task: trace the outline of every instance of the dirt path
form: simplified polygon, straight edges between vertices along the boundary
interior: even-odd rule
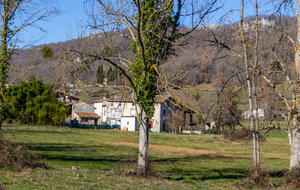
[[[220,153],[213,151],[203,150],[199,150],[188,148],[181,148],[168,146],[158,145],[149,145],[149,150],[151,151],[165,153],[172,154],[176,154],[188,156],[202,156],[200,155],[215,156],[225,157],[236,158],[245,158],[247,157],[236,156],[236,155]],[[137,148],[139,147],[139,144],[137,143],[123,142],[106,142],[106,144],[111,144],[121,146],[129,146]]]

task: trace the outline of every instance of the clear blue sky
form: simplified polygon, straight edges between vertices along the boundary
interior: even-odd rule
[[[24,34],[24,31],[20,37],[25,41],[29,41],[32,37],[36,40],[42,37],[43,38],[34,45],[50,43],[55,43],[60,41],[64,41],[72,39],[78,37],[80,32],[82,31],[81,26],[86,24],[87,17],[84,11],[84,0],[58,0],[58,8],[61,10],[62,14],[53,18],[50,18],[48,22],[40,22],[37,24],[49,32],[44,33],[36,29],[29,28]],[[240,0],[222,0],[225,6],[224,5],[225,10],[239,10],[240,8]],[[224,10],[220,9],[219,11],[209,17],[206,21],[208,24],[212,24],[218,22],[218,18],[222,15],[224,15]],[[255,10],[253,6],[246,0],[245,8],[246,10],[245,16],[253,15]],[[271,4],[260,9],[260,13],[268,14],[272,14],[273,12]],[[241,14],[237,11],[231,16],[231,21],[235,22],[239,20],[240,15]],[[267,2],[267,0],[259,0],[259,2]],[[201,0],[193,0],[196,2]]]
[[[61,14],[52,18],[49,18],[47,22],[43,21],[39,21],[36,25],[40,26],[48,32],[42,32],[35,28],[27,28],[25,32],[21,33],[21,38],[23,41],[27,41],[31,39],[37,40],[41,38],[35,45],[43,44],[48,43],[55,43],[60,41],[64,41],[78,37],[79,32],[81,31],[80,26],[86,24],[86,19],[87,17],[84,11],[84,0],[59,0],[57,5],[58,9],[62,12]]]

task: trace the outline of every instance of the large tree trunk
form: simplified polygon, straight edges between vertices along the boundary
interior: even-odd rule
[[[290,169],[299,165],[300,161],[300,131],[298,127],[299,126],[299,122],[295,116],[293,119],[294,127],[293,134],[292,147],[291,154],[290,165]]]
[[[294,109],[296,109],[296,114],[292,115],[293,119],[293,123],[294,127],[293,133],[292,146],[290,164],[290,168],[292,168],[300,164],[300,134],[299,123],[298,119],[300,115],[300,82],[299,78],[300,70],[300,49],[299,45],[296,45],[295,50],[295,64],[297,76],[296,89],[296,100]],[[298,27],[297,36],[297,43],[295,44],[299,44],[300,42],[300,18],[298,15],[297,17],[297,23]]]
[[[255,105],[256,115],[255,119],[256,131],[254,131],[254,133],[256,132],[256,138],[255,136],[256,142],[256,166],[259,166],[260,162],[260,153],[259,130],[259,126],[258,109],[258,104],[256,88],[256,80],[254,72],[253,74],[253,85],[254,99]],[[256,36],[255,53],[255,69],[256,69],[258,62],[258,33],[259,35],[258,26],[258,5],[257,0],[255,0],[256,14]]]
[[[148,162],[148,142],[149,134],[148,121],[146,120],[145,119],[146,114],[143,110],[141,113],[141,122],[139,140],[139,146],[138,165],[138,169],[137,171],[138,175],[143,175],[147,172]]]

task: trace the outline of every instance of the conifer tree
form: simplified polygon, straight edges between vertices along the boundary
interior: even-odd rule
[[[98,66],[98,67],[96,71],[96,76],[98,85],[99,84],[103,84],[104,78],[105,77],[104,74],[103,69],[103,65],[102,65]]]

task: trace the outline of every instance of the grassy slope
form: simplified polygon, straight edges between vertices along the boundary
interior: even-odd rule
[[[27,144],[33,152],[47,159],[47,163],[54,167],[54,170],[27,170],[20,172],[12,172],[8,170],[0,170],[0,183],[7,189],[52,189],[86,189],[90,188],[101,189],[141,189],[145,188],[152,189],[191,189],[195,188],[214,189],[230,189],[235,188],[235,183],[240,181],[252,165],[252,142],[230,142],[221,139],[217,136],[195,135],[176,135],[165,133],[150,133],[150,144],[154,145],[150,150],[150,157],[159,173],[163,176],[163,179],[142,179],[131,177],[121,177],[111,172],[112,169],[133,168],[131,164],[118,161],[133,158],[137,150],[136,146],[123,146],[138,143],[138,132],[130,132],[106,130],[86,130],[63,128],[28,126],[10,128],[16,131],[15,137],[7,133],[6,138]],[[262,160],[262,166],[269,169],[271,176],[280,175],[288,168],[290,151],[287,138],[279,132],[272,132],[266,142],[261,142]],[[173,147],[181,147],[183,151],[179,153],[172,153]],[[70,166],[80,166],[80,171],[72,171]],[[282,180],[281,178],[273,178],[279,185]],[[161,147],[170,146],[166,150]]]

